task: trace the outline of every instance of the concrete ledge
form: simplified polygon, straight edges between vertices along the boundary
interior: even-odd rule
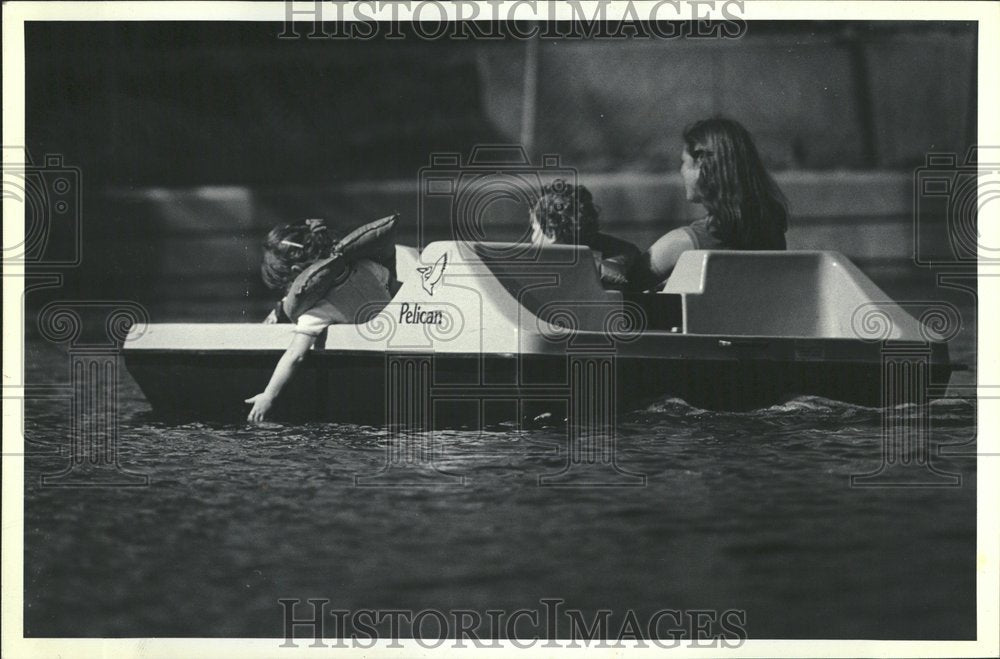
[[[84,253],[87,281],[112,283],[126,272],[131,285],[122,292],[172,311],[168,317],[231,317],[234,308],[251,308],[253,317],[266,310],[270,293],[259,283],[260,241],[274,225],[322,216],[333,226],[350,227],[397,210],[402,214],[398,241],[411,245],[453,239],[449,201],[423,213],[424,226],[418,226],[422,203],[415,180],[361,181],[322,189],[304,186],[257,189],[225,187],[121,189],[87,200]],[[875,279],[920,273],[914,266],[912,174],[904,172],[783,172],[775,177],[789,199],[792,217],[786,239],[791,250],[839,250]],[[664,233],[702,215],[702,208],[685,202],[679,174],[617,173],[613,174],[579,174],[577,181],[589,186],[602,210],[603,228],[645,248]],[[507,201],[488,208],[484,239],[496,241],[517,241],[526,231],[527,208]],[[936,249],[948,250],[944,217],[921,217],[922,228],[946,239],[926,241]],[[214,299],[222,306],[209,313]]]
[[[364,181],[325,188],[290,186],[262,189],[232,187],[109,189],[101,200],[116,207],[117,215],[131,215],[133,220],[148,220],[154,229],[198,232],[269,226],[282,221],[295,221],[309,216],[333,219],[363,218],[395,208],[403,214],[404,221],[414,221],[420,201],[418,179],[408,180]],[[774,177],[788,199],[794,221],[850,216],[861,218],[910,215],[913,205],[913,173],[901,172],[795,172],[778,172]],[[674,172],[659,174],[625,172],[610,174],[577,173],[576,182],[591,189],[607,226],[654,224],[681,224],[701,216],[702,209],[685,201],[680,176]],[[511,205],[494,209],[497,220],[522,221],[524,210]]]

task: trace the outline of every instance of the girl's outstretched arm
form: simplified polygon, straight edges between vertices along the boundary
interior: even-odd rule
[[[249,422],[256,423],[264,420],[273,403],[306,355],[312,346],[316,337],[308,334],[296,333],[291,343],[280,359],[268,384],[263,392],[245,400],[253,406],[247,418]]]

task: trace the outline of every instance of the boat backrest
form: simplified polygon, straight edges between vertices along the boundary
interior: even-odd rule
[[[410,276],[414,273],[419,261],[419,250],[413,247],[397,244],[395,248],[396,260],[397,277],[400,281],[404,281],[404,277]]]
[[[531,252],[519,258],[511,258],[498,249],[496,243],[473,243],[476,255],[521,307],[534,317],[550,322],[553,317],[571,325],[573,329],[600,331],[607,325],[610,316],[620,311],[623,301],[621,292],[605,290],[601,284],[598,268],[591,251],[588,247],[571,245],[550,245],[532,248]]]
[[[685,333],[704,334],[846,338],[864,338],[866,314],[877,313],[891,328],[890,339],[921,340],[920,323],[895,303],[842,254],[832,251],[729,251],[693,250],[682,254],[663,292],[681,295]]]

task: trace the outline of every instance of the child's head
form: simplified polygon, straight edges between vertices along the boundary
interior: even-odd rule
[[[329,255],[335,239],[322,220],[311,219],[299,224],[287,224],[276,227],[269,233],[264,243],[263,261],[261,265],[261,274],[265,285],[272,289],[285,291],[298,274],[312,263]]]
[[[543,187],[541,196],[530,211],[533,230],[532,241],[562,244],[590,244],[599,229],[599,208],[594,205],[590,191],[582,185],[574,186],[560,178]]]

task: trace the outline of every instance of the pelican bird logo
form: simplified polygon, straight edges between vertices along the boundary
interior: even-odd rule
[[[429,295],[433,295],[434,288],[440,281],[443,275],[447,261],[447,254],[443,254],[435,263],[433,266],[423,267],[419,267],[415,270],[422,276],[422,287]]]

